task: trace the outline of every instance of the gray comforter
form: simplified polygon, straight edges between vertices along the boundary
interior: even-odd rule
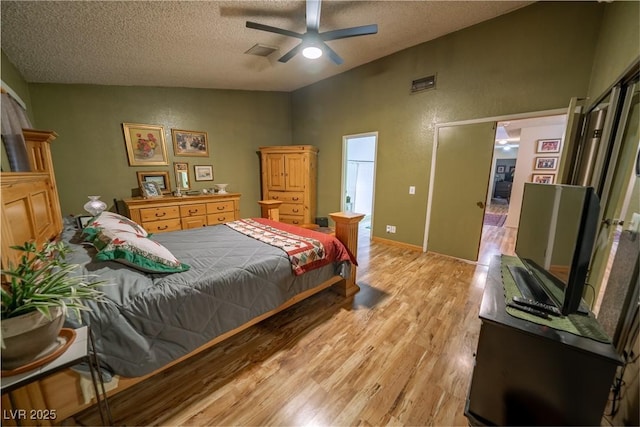
[[[220,225],[176,232],[157,234],[151,237],[165,246],[182,262],[192,266],[188,272],[169,274],[153,274],[143,273],[118,263],[94,261],[95,248],[79,241],[78,231],[67,229],[64,234],[74,251],[69,261],[83,265],[79,274],[95,274],[110,285],[102,286],[107,298],[103,303],[89,302],[92,311],[83,314],[83,320],[92,327],[101,362],[115,374],[132,377],[145,375],[188,353],[219,335],[235,328],[260,315],[277,307],[300,292],[315,286],[337,274],[348,273],[348,263],[337,263],[297,276],[293,274],[287,255],[281,250]]]

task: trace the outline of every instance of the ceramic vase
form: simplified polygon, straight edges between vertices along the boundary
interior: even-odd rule
[[[91,200],[84,205],[84,209],[93,216],[97,216],[100,213],[105,210],[107,206],[105,202],[99,200],[101,196],[87,196]]]

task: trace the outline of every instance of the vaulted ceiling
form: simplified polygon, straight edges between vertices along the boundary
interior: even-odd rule
[[[281,91],[291,91],[407,48],[509,12],[534,2],[521,1],[322,1],[320,32],[369,24],[378,24],[378,34],[327,42],[344,60],[344,64],[336,65],[324,56],[313,61],[298,55],[285,64],[277,60],[298,43],[298,39],[248,28],[244,24],[248,20],[301,33],[305,33],[305,1],[12,1],[2,0],[1,4],[1,48],[28,82],[182,87]],[[272,47],[277,50],[266,57],[244,53],[257,44]]]

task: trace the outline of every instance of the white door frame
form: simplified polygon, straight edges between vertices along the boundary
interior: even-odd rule
[[[371,230],[373,230],[375,198],[375,184],[376,180],[377,158],[378,132],[376,131],[362,133],[343,136],[342,153],[342,174],[341,178],[340,207],[341,211],[346,211],[346,202],[344,196],[346,189],[347,160],[347,143],[349,138],[371,137],[375,137],[374,146],[374,162],[373,179],[372,198],[371,221]],[[373,237],[373,233],[371,233],[371,237]]]
[[[561,109],[546,110],[536,112],[522,113],[500,116],[489,117],[459,121],[442,123],[435,124],[434,133],[434,141],[432,151],[431,167],[429,179],[429,188],[427,202],[427,209],[425,223],[425,228],[423,244],[423,252],[428,251],[428,242],[434,184],[436,165],[436,158],[438,143],[438,132],[440,128],[445,127],[491,122],[496,122],[523,119],[548,116],[564,114],[568,114],[566,107]]]

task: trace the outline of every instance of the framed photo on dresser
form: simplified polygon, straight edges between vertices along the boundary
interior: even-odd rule
[[[137,178],[140,188],[143,188],[143,184],[146,183],[151,182],[156,184],[162,193],[171,193],[171,188],[170,181],[168,172],[164,171],[143,172],[139,171],[137,174]]]

